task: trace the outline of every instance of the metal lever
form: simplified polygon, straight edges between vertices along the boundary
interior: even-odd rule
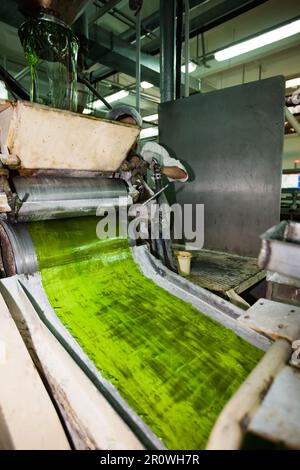
[[[154,199],[164,191],[169,185],[168,183],[166,186],[165,186],[153,195],[147,200],[143,203],[142,202],[142,206],[146,206],[148,203]]]

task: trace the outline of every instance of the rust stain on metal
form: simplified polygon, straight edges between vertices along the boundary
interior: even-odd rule
[[[11,112],[4,116],[0,113],[1,125],[6,126],[2,144],[7,146],[10,153],[21,159],[21,169],[32,170],[45,170],[49,169],[64,170],[81,170],[99,172],[115,172],[126,158],[128,152],[137,138],[139,131],[137,127],[113,122],[103,119],[95,118],[26,102],[20,102],[10,105]],[[28,139],[34,127],[35,132],[33,139]]]

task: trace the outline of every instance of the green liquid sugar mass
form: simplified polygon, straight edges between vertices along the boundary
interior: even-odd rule
[[[42,102],[42,96],[46,95],[47,104],[55,108],[64,109],[77,112],[77,65],[78,43],[71,29],[61,21],[41,18],[30,19],[23,23],[19,29],[19,35],[29,67],[31,80],[30,99],[34,102]],[[42,64],[46,72],[48,81],[48,89],[42,89],[42,82],[38,79],[37,68],[38,64]],[[40,77],[44,72],[40,69],[39,73]]]
[[[27,225],[35,247],[44,287],[53,308],[59,318],[97,367],[103,376],[114,384],[120,394],[169,449],[204,449],[215,421],[223,408],[264,354],[222,326],[199,312],[189,304],[173,296],[145,277],[133,259],[126,239],[99,240],[96,236],[97,219],[92,217],[31,223]]]

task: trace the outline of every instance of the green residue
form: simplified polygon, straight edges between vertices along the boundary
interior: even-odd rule
[[[48,82],[49,86],[48,93],[48,104],[56,108],[65,109],[73,111],[77,111],[77,63],[78,43],[72,31],[68,26],[61,22],[47,20],[43,18],[32,18],[23,23],[19,30],[19,35],[29,67],[31,82],[31,87],[30,91],[31,101],[38,102],[41,100],[40,91],[42,87],[38,85],[37,66],[42,61],[47,72]]]
[[[199,312],[189,304],[171,295],[143,276],[133,258],[125,240],[119,239],[104,241],[96,239],[96,218],[82,218],[32,223],[28,225],[38,256],[44,287],[55,312],[97,367],[104,377],[111,381],[133,409],[165,444],[169,449],[201,449],[205,447],[214,422],[224,406],[264,354],[220,325]]]

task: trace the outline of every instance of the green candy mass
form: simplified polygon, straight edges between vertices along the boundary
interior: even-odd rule
[[[44,287],[53,308],[60,319],[107,380],[111,381],[125,400],[169,449],[204,449],[212,427],[222,409],[261,358],[263,353],[222,326],[199,312],[189,304],[173,296],[145,277],[133,259],[126,239],[99,240],[96,235],[97,218],[91,217],[32,223],[28,226],[37,254]]]

